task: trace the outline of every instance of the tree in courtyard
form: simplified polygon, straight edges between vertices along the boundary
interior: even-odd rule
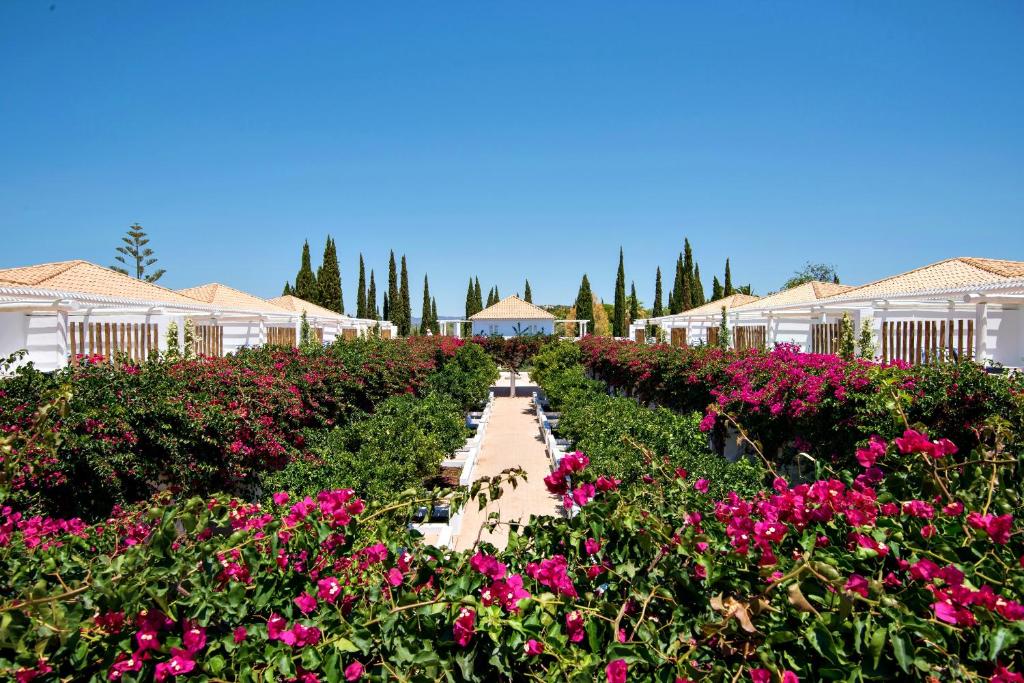
[[[397,325],[400,323],[399,312],[401,308],[398,281],[397,268],[393,250],[390,253],[388,279],[388,291],[385,300],[385,307],[384,318]]]
[[[730,332],[728,324],[728,316],[726,306],[721,306],[721,318],[719,326],[718,347],[722,350],[727,350],[730,345]]]
[[[435,335],[440,333],[440,324],[437,312],[436,296],[431,301],[431,329]]]
[[[337,313],[344,313],[344,304],[340,270],[335,243],[332,237],[328,236],[325,246],[322,264],[318,272],[317,281],[319,296],[315,303]]]
[[[533,301],[531,287],[527,278],[525,282],[524,295],[524,300],[527,302],[532,303]]]
[[[706,303],[705,295],[703,285],[700,277],[699,264],[694,264],[694,273],[691,287],[694,307],[700,306]]]
[[[696,306],[693,290],[694,265],[692,251],[688,238],[684,238],[683,277],[683,310],[688,310]]]
[[[308,241],[305,241],[302,252],[300,268],[295,279],[295,284],[293,288],[293,294],[297,297],[310,302],[315,302],[318,297],[318,291],[316,279],[311,266],[311,262],[310,251]]]
[[[579,320],[585,320],[590,322],[590,331],[593,332],[593,319],[594,315],[593,296],[588,277],[585,273],[582,278],[575,304],[575,318]]]
[[[875,355],[875,343],[871,319],[865,319],[862,322],[858,343],[858,355],[863,358],[869,359],[874,359]]]
[[[677,260],[674,283],[671,298],[670,312],[674,314],[686,310],[684,295],[684,274],[683,257],[680,252]]]
[[[662,278],[660,268],[659,266],[656,270],[656,278],[654,300],[652,313],[653,317],[660,317],[664,314],[662,300],[663,296],[662,287]]]
[[[631,282],[631,292],[629,298],[629,323],[636,321],[639,317],[639,304],[636,289],[635,282]]]
[[[620,255],[615,285],[612,322],[612,336],[617,337],[625,336],[626,332],[626,325],[627,305],[625,289],[624,258],[622,249],[620,246]]]
[[[480,278],[476,277],[474,285],[474,292],[476,312],[483,310],[483,305],[482,292],[479,279]]]
[[[786,290],[806,283],[815,281],[822,282],[833,282],[838,284],[839,279],[834,265],[822,263],[813,263],[808,260],[801,269],[794,271],[793,275],[783,283],[782,290]]]
[[[401,307],[399,308],[401,316],[401,324],[399,334],[403,336],[408,336],[411,332],[411,306],[406,257],[403,253],[401,260],[401,267],[399,296],[401,301]]]
[[[362,254],[359,255],[359,270],[357,290],[357,307],[356,318],[370,318],[371,316],[367,309],[367,297],[366,286],[365,267]]]
[[[115,260],[120,264],[111,266],[111,270],[155,284],[166,272],[163,268],[147,273],[147,269],[158,261],[152,249],[147,246],[150,240],[140,224],[135,223],[131,225],[122,239],[123,245],[116,248]]]
[[[717,276],[713,276],[712,291],[712,301],[716,301],[722,299],[724,295],[722,286],[718,280]]]
[[[377,301],[374,271],[371,268],[370,277],[366,298],[366,317],[370,319],[376,320],[380,319],[377,307]]]
[[[848,312],[844,312],[840,322],[838,351],[838,355],[845,360],[853,360],[855,352],[855,337],[853,321]]]
[[[734,293],[732,282],[730,266],[730,262],[728,258],[726,259],[725,268],[723,290],[723,295],[727,297]]]
[[[431,317],[431,298],[429,288],[428,276],[425,273],[420,327],[419,328],[420,334],[425,334],[433,329],[433,325]]]

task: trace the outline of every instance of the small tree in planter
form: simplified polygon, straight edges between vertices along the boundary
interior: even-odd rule
[[[172,321],[168,325],[166,335],[166,355],[168,359],[174,360],[180,358],[179,333],[177,323]]]
[[[855,352],[854,326],[849,313],[844,312],[840,322],[838,355],[845,360],[852,360]]]
[[[195,332],[195,322],[189,317],[185,322],[183,335],[184,347],[184,358],[191,359],[196,357],[196,352],[195,347],[196,343]]]
[[[873,359],[875,355],[875,345],[871,319],[865,319],[862,323],[858,343],[858,355],[863,358],[869,359]]]
[[[719,327],[718,346],[721,350],[728,350],[730,346],[730,333],[728,325],[728,316],[726,307],[722,305],[721,312],[721,319]]]

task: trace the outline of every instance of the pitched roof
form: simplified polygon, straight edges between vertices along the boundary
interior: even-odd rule
[[[545,319],[555,320],[555,316],[547,311],[514,295],[509,296],[471,316],[469,320],[511,320],[524,319],[528,320]]]
[[[851,286],[825,282],[811,281],[766,296],[746,304],[734,306],[733,310],[740,311],[768,309],[773,307],[815,302],[821,299],[841,294],[855,288]]]
[[[903,273],[878,280],[831,297],[828,301],[864,300],[952,290],[966,290],[973,286],[994,284],[1024,278],[1024,262],[970,257],[956,257],[934,263]]]
[[[153,303],[175,304],[194,307],[198,304],[194,299],[174,291],[83,260],[71,260],[23,267],[0,269],[0,286],[28,287],[49,290],[97,295]]]
[[[272,313],[293,313],[291,311],[268,301],[247,293],[219,283],[209,283],[204,285],[179,290],[180,293],[190,298],[220,307]]]
[[[309,316],[338,319],[348,317],[297,297],[293,295],[284,295],[275,298],[267,299],[268,302],[280,307],[296,313],[300,313],[304,312]]]
[[[679,313],[662,316],[662,319],[669,318],[695,316],[705,316],[720,313],[723,306],[727,309],[732,309],[753,302],[758,301],[759,297],[743,294],[733,294],[717,300],[708,302],[700,306]]]

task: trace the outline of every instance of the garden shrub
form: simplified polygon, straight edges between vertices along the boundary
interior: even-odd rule
[[[478,410],[487,399],[490,388],[498,378],[499,374],[496,363],[479,344],[472,343],[462,346],[442,368],[430,376],[427,383],[429,392],[442,394],[451,398],[464,411]]]

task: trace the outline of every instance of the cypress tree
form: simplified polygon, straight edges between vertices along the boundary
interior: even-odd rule
[[[431,329],[434,334],[440,334],[440,326],[437,311],[436,300],[435,296],[431,301]]]
[[[388,290],[385,300],[385,309],[384,318],[396,325],[400,325],[400,301],[397,268],[393,250],[390,253],[388,279]]]
[[[528,282],[528,278],[525,282],[524,295],[524,300],[527,302],[532,303],[533,301],[532,297],[532,293],[529,281]]]
[[[639,307],[635,285],[635,281],[631,283],[631,291],[629,299],[629,323],[636,321],[639,317]],[[628,327],[624,332],[624,333],[628,332]]]
[[[483,305],[482,292],[478,276],[475,281],[474,289],[475,311],[473,312],[478,312],[483,310]]]
[[[471,277],[468,284],[465,302],[465,316],[467,319],[476,312],[475,309],[475,300],[473,284],[473,280]]]
[[[407,337],[411,332],[411,305],[408,280],[407,262],[404,253],[401,259],[400,290],[399,294],[401,301],[401,305],[399,309],[402,321],[400,330],[400,334]]]
[[[726,260],[724,277],[723,294],[725,296],[731,296],[734,292],[732,282],[730,266],[730,262],[728,258]]]
[[[319,296],[318,304],[334,312],[343,313],[344,308],[340,269],[334,239],[328,236],[325,246],[323,257],[323,262],[319,270],[317,281]]]
[[[374,272],[371,268],[370,275],[370,279],[367,292],[366,311],[366,317],[375,320],[379,320],[379,312],[377,308],[376,295],[376,288]]]
[[[357,297],[357,310],[356,317],[361,318],[368,318],[372,317],[368,310],[367,301],[366,282],[364,260],[362,254],[359,255],[359,271]]]
[[[579,320],[589,320],[589,332],[593,334],[594,330],[593,319],[593,297],[588,277],[585,273],[582,278],[575,305],[575,318]]]
[[[495,304],[499,302],[501,298],[500,295],[499,290],[497,285],[495,285],[494,290],[494,302]]]
[[[723,290],[717,276],[713,276],[712,293],[712,301],[720,300],[723,296]]]
[[[616,279],[613,309],[612,332],[612,337],[623,337],[626,333],[626,314],[627,304],[625,290],[624,259],[622,248],[620,246],[620,255]]]
[[[307,240],[303,247],[300,268],[295,279],[295,284],[293,290],[293,295],[310,302],[315,302],[318,297],[318,291],[316,279],[312,270],[309,245]]]
[[[420,328],[419,329],[421,334],[426,334],[428,330],[432,330],[431,311],[431,299],[429,289],[428,276],[424,275],[424,285],[422,307]]]
[[[683,262],[684,290],[683,298],[684,310],[688,310],[696,306],[694,295],[693,286],[694,267],[692,251],[688,238],[684,238],[684,258]]]
[[[684,276],[683,257],[680,252],[677,261],[674,283],[671,300],[670,312],[674,314],[686,310],[684,294]]]
[[[287,280],[282,293],[282,296],[292,295],[292,289],[290,284]]]
[[[703,286],[700,277],[699,264],[694,264],[694,275],[692,283],[692,289],[694,307],[702,305],[706,302]]]
[[[656,277],[655,290],[652,314],[653,317],[660,317],[664,315],[662,299],[663,298],[662,285],[662,278],[659,266],[656,271]]]

